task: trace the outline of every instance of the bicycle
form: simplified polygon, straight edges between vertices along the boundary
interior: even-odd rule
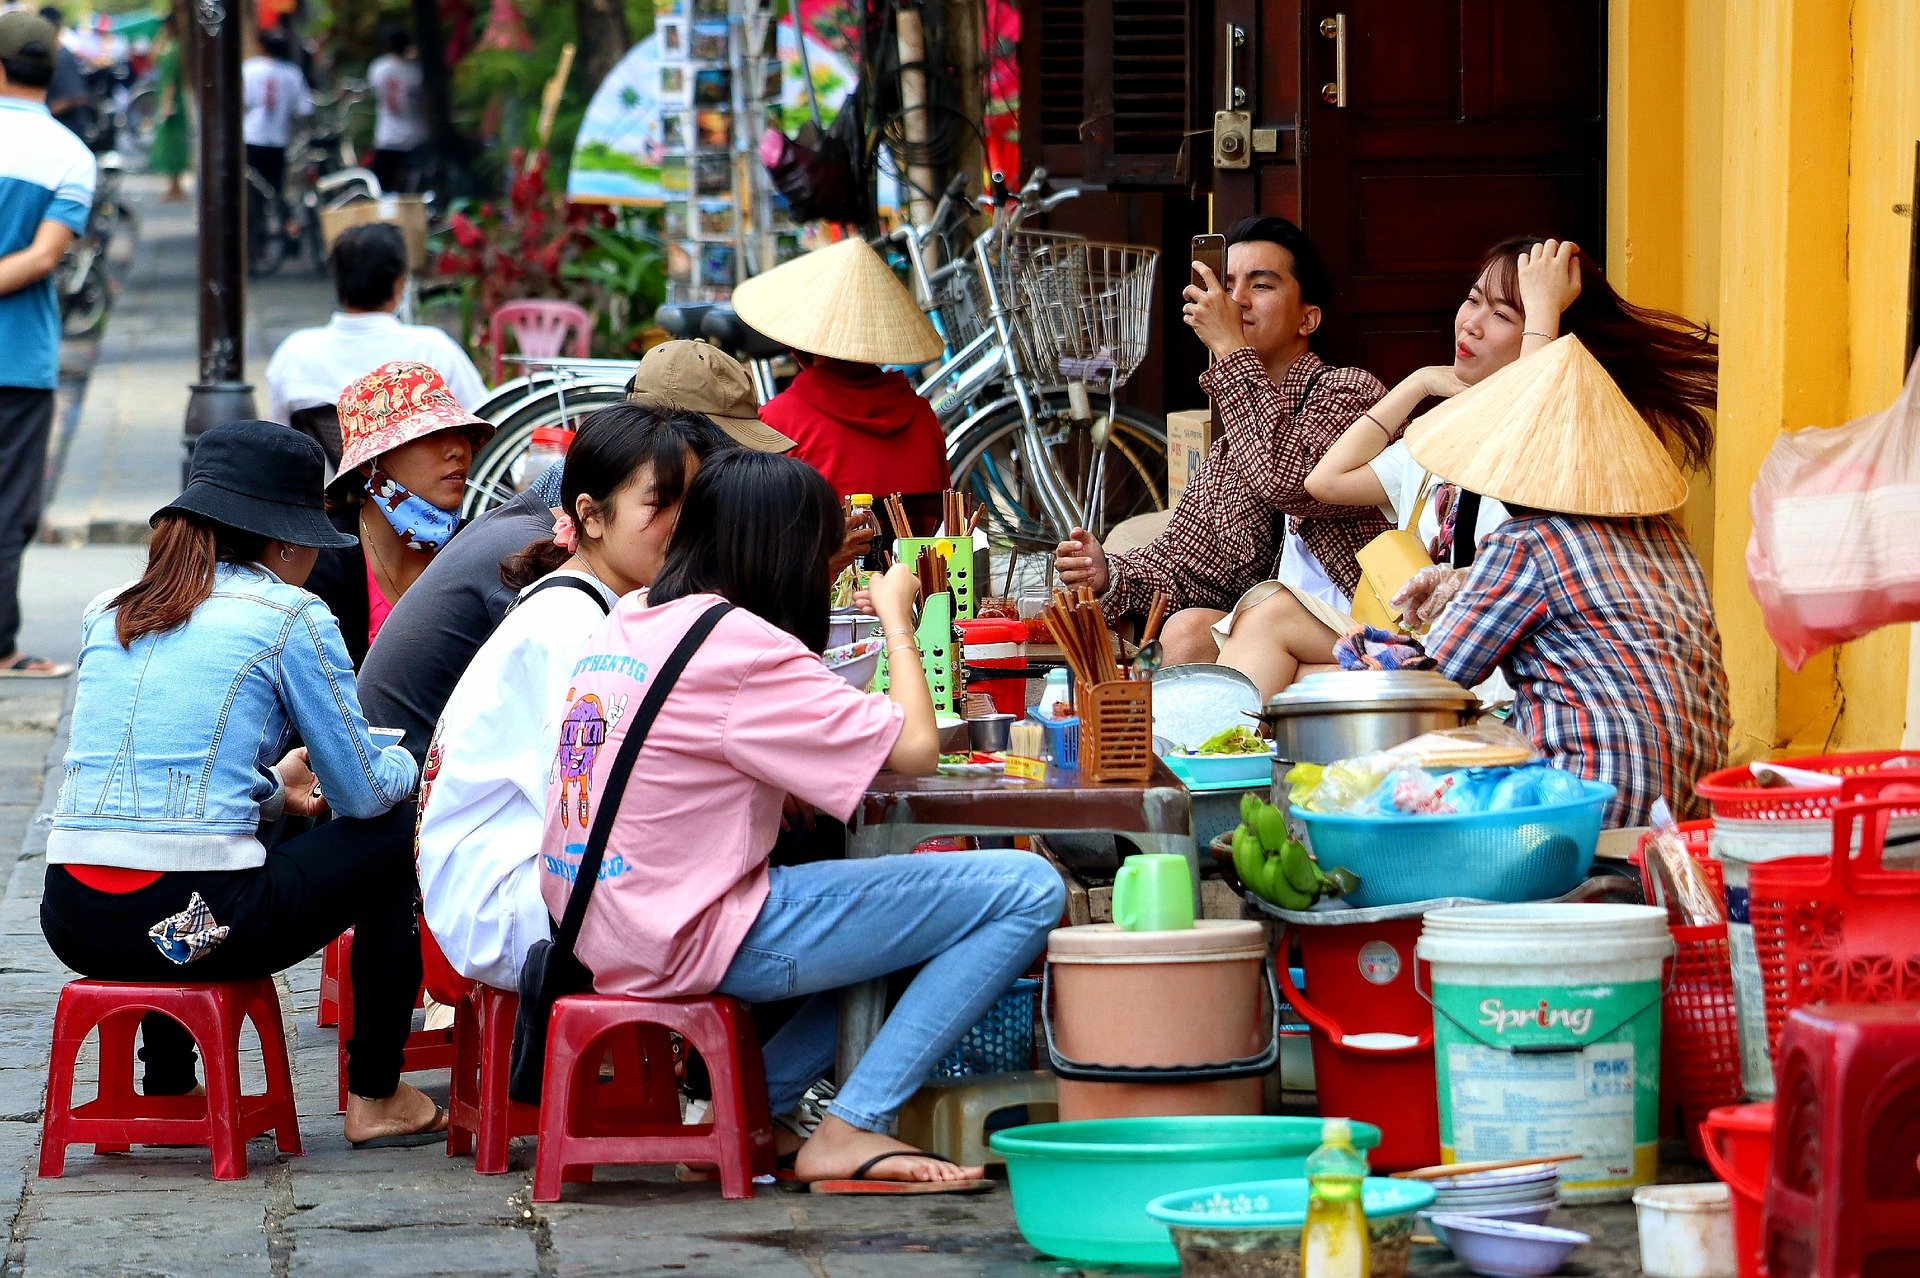
[[[329,270],[320,219],[323,194],[331,177],[349,170],[372,175],[358,168],[349,138],[350,111],[366,97],[365,85],[351,82],[315,101],[315,112],[298,131],[287,148],[286,170],[298,183],[298,194],[292,201],[249,165],[247,170],[248,196],[248,273],[261,277],[272,276],[289,257],[304,254],[312,271],[325,277]]]

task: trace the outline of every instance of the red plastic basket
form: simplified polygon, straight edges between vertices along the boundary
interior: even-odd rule
[[[1886,869],[1884,859],[1889,819],[1920,815],[1920,796],[1908,793],[1885,797],[1851,798],[1837,805],[1833,817],[1833,854],[1825,857],[1795,857],[1754,865],[1750,872],[1750,908],[1765,997],[1769,1049],[1777,1052],[1780,1034],[1791,1009],[1814,1003],[1879,1003],[1920,1000],[1920,871]],[[1861,842],[1858,855],[1848,855],[1856,837]]]
[[[1663,1006],[1663,1055],[1667,1077],[1676,1091],[1689,1147],[1697,1159],[1705,1156],[1701,1125],[1711,1110],[1743,1099],[1742,1068],[1727,925],[1724,920],[1716,924],[1671,927],[1675,948],[1670,986]],[[1722,890],[1722,867],[1709,856],[1713,821],[1686,822],[1679,827],[1689,853],[1695,857],[1717,896]],[[1644,837],[1632,860],[1639,868],[1649,901],[1653,900],[1653,885],[1644,860],[1650,835]]]
[[[1768,820],[1823,821],[1829,819],[1842,796],[1840,790],[1814,791],[1760,785],[1745,765],[1711,773],[1696,783],[1697,794],[1711,804],[1714,820]],[[1913,752],[1876,752],[1777,760],[1784,766],[1845,777],[1877,772],[1890,760]]]

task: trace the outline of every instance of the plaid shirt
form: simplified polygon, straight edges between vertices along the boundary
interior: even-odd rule
[[[1436,622],[1425,645],[1443,674],[1465,687],[1477,686],[1496,666],[1505,671],[1516,693],[1511,724],[1538,744],[1554,766],[1619,788],[1607,816],[1609,826],[1644,825],[1653,801],[1664,794],[1682,819],[1699,808],[1693,785],[1701,775],[1725,765],[1730,724],[1727,683],[1708,589],[1701,566],[1673,518],[1608,519],[1544,514],[1512,518],[1483,540],[1462,592]]]
[[[1294,362],[1276,387],[1252,349],[1242,349],[1215,364],[1199,381],[1212,400],[1220,434],[1161,535],[1140,549],[1109,557],[1111,584],[1104,601],[1110,616],[1145,615],[1155,589],[1168,592],[1174,609],[1195,607],[1229,610],[1242,594],[1274,574],[1281,547],[1276,535],[1276,511],[1294,518],[1297,531],[1341,590],[1351,595],[1360,578],[1355,553],[1390,525],[1375,507],[1326,506],[1306,494],[1305,478],[1338,437],[1385,393],[1382,384],[1364,369],[1329,366],[1309,351]]]

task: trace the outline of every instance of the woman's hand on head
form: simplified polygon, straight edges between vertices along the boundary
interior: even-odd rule
[[[874,612],[888,629],[898,626],[912,627],[912,607],[919,594],[919,580],[916,569],[901,561],[883,573],[870,578],[867,590]]]
[[[1243,329],[1242,308],[1206,264],[1195,263],[1194,268],[1205,284],[1190,284],[1184,291],[1183,317],[1185,322],[1216,357],[1223,358],[1248,346]]]
[[[1550,337],[1558,335],[1560,317],[1579,296],[1582,287],[1577,245],[1572,242],[1548,239],[1518,256],[1517,277],[1525,329],[1531,332],[1543,332]]]
[[[274,767],[283,787],[284,812],[288,815],[302,817],[314,817],[323,814],[327,809],[326,801],[322,796],[318,780],[311,767],[307,747],[300,747],[291,751]]]
[[[1410,375],[1409,380],[1418,380],[1426,396],[1444,398],[1450,398],[1466,389],[1466,384],[1460,379],[1452,364],[1425,367]]]

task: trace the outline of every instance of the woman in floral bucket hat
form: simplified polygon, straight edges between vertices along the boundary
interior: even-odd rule
[[[357,544],[323,554],[306,587],[326,602],[338,619],[356,670],[389,613],[459,526],[459,511],[473,457],[494,433],[494,426],[462,408],[440,373],[425,363],[395,360],[345,386],[337,403],[343,448],[338,474],[327,495],[334,526],[359,538]]]

